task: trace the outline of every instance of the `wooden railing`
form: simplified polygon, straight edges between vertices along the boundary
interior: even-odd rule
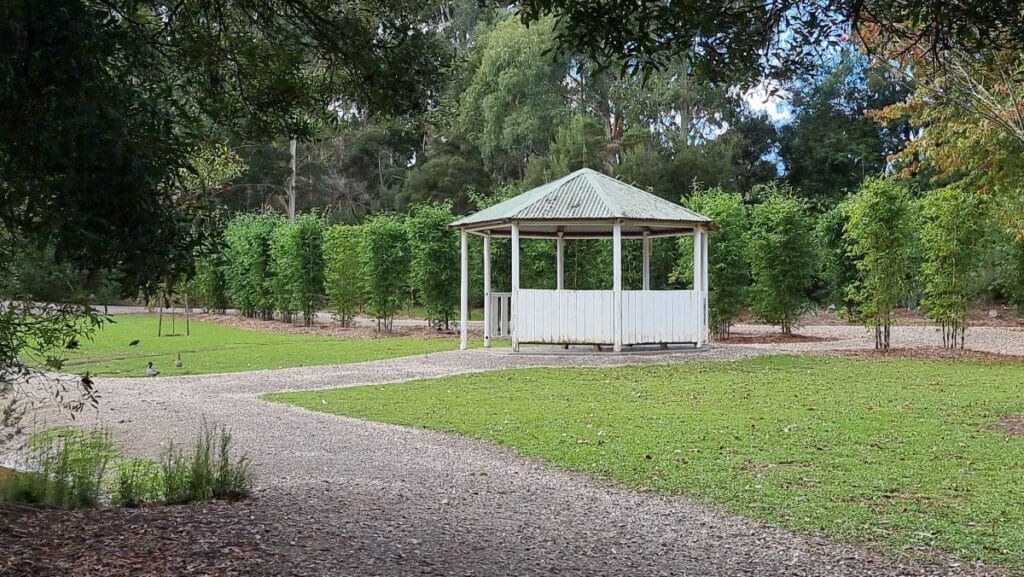
[[[489,336],[492,338],[508,338],[511,336],[512,300],[512,292],[491,292],[489,299],[490,316],[489,321]]]

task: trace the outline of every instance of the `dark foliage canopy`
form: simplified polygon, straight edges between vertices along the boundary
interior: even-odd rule
[[[681,54],[689,59],[696,75],[715,80],[750,80],[765,74],[778,77],[807,70],[813,60],[828,48],[848,39],[851,32],[901,45],[905,50],[938,58],[952,46],[973,50],[1003,47],[1024,47],[1024,16],[1015,0],[981,0],[969,2],[951,2],[944,0],[701,0],[623,2],[619,0],[526,0],[517,4],[522,21],[531,23],[553,14],[558,22],[558,40],[563,50],[584,53],[600,62],[619,65],[630,71],[658,68]]]

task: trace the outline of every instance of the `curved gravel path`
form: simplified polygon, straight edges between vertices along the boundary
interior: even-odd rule
[[[509,450],[454,435],[362,421],[264,402],[257,397],[262,392],[388,383],[417,378],[516,367],[684,362],[696,359],[728,359],[780,351],[871,347],[864,329],[845,327],[807,327],[800,332],[842,340],[784,345],[744,345],[650,355],[596,353],[553,354],[550,348],[536,348],[519,355],[500,349],[442,353],[349,365],[158,379],[103,379],[97,384],[104,395],[99,412],[78,420],[109,425],[127,453],[152,455],[166,438],[187,443],[203,418],[230,426],[239,446],[253,458],[259,491],[248,507],[257,511],[279,553],[266,567],[265,575],[450,575],[491,577],[537,575],[623,576],[690,575],[816,575],[827,576],[910,575],[995,575],[995,569],[942,562],[929,564],[890,559],[860,548],[766,526],[684,498],[668,498],[620,489],[583,475],[555,470]],[[1001,352],[1024,351],[1024,332],[1007,329],[972,329],[969,340],[986,348],[1001,342]],[[936,336],[915,327],[898,327],[894,339],[925,341]]]

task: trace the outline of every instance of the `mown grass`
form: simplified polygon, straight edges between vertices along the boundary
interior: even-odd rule
[[[204,374],[358,362],[398,357],[431,352],[458,349],[458,338],[385,337],[372,339],[348,338],[255,331],[206,322],[191,321],[191,336],[185,336],[184,319],[176,319],[175,329],[179,336],[156,336],[158,318],[154,315],[116,315],[116,324],[108,324],[95,333],[92,340],[81,340],[79,350],[68,351],[64,371],[79,373],[86,372],[106,376],[143,376],[148,362],[153,362],[163,375]],[[184,366],[179,369],[174,364],[179,352]],[[170,331],[169,321],[164,318],[164,334]],[[128,346],[135,338],[141,342],[136,346]]]
[[[540,369],[493,372],[391,385],[269,395],[270,399],[327,412],[458,433],[495,442],[569,469],[587,472],[626,486],[687,495],[724,505],[734,512],[803,530],[819,531],[838,538],[912,552],[940,549],[965,558],[982,559],[1024,569],[1024,438],[1006,436],[993,426],[1001,415],[1024,412],[1024,364],[901,360],[883,362],[811,357],[778,356],[744,361],[603,369]]]

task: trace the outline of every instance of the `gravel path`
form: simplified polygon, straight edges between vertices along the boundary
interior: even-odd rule
[[[517,355],[502,349],[442,353],[349,365],[160,379],[104,379],[97,383],[104,396],[99,413],[78,420],[109,425],[127,453],[152,456],[165,439],[187,442],[203,418],[230,426],[240,448],[253,457],[259,492],[247,505],[268,526],[267,538],[277,545],[277,562],[265,565],[265,575],[457,575],[461,576],[590,575],[724,575],[997,575],[985,567],[946,563],[926,564],[890,559],[856,547],[773,528],[682,498],[666,498],[616,488],[583,475],[559,471],[496,446],[448,434],[368,422],[264,402],[256,395],[270,391],[354,386],[503,368],[542,366],[594,366],[738,358],[773,351],[800,351],[871,347],[869,336],[858,327],[806,327],[800,332],[839,340],[779,345],[721,346],[702,351],[682,350],[664,354],[556,353],[555,348],[537,347]],[[970,330],[969,343],[990,352],[1024,353],[1024,331],[986,327]],[[924,327],[897,327],[893,340],[901,346],[933,344],[938,335]],[[759,331],[757,327],[738,327],[745,332]]]

